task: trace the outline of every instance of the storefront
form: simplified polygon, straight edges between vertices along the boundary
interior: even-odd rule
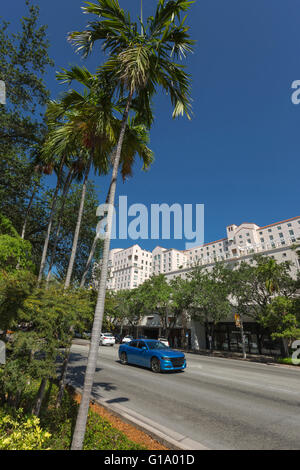
[[[226,322],[215,325],[208,323],[206,330],[206,348],[210,349],[233,352],[242,352],[242,341],[240,328],[236,327],[235,323],[224,323]],[[244,323],[244,330],[246,350],[247,353],[252,354],[281,355],[282,353],[282,349],[281,342],[272,340],[268,330],[264,329],[257,323]]]

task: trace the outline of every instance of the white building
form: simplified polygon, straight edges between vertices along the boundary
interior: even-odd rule
[[[300,240],[300,217],[295,217],[269,225],[260,227],[253,223],[242,223],[240,226],[232,225],[226,227],[227,237],[184,252],[187,259],[186,265],[183,269],[171,272],[166,274],[170,279],[178,275],[182,275],[196,266],[212,267],[217,262],[223,261],[230,263],[237,263],[243,261],[251,261],[253,254],[258,253],[272,257],[279,262],[288,261],[292,261],[292,273],[295,274],[300,268],[300,260],[298,255],[292,248],[297,240]]]
[[[132,289],[140,285],[152,275],[152,253],[143,249],[138,245],[133,245],[132,247],[125,249],[114,249],[110,251],[109,260],[109,271],[107,285],[108,289],[116,291],[127,289]]]
[[[250,261],[254,253],[260,253],[273,257],[279,262],[290,260],[295,273],[300,266],[300,261],[296,252],[291,249],[297,239],[300,239],[300,217],[295,217],[262,227],[252,223],[243,223],[238,226],[233,224],[226,227],[227,237],[189,250],[166,249],[158,246],[151,252],[144,250],[137,244],[127,249],[114,249],[110,251],[109,264],[108,288],[114,290],[131,289],[137,287],[152,275],[165,274],[168,279],[184,274],[196,266],[212,267],[217,261],[233,262]]]
[[[179,270],[185,268],[187,265],[187,261],[188,259],[186,254],[179,250],[173,249],[166,249],[158,246],[152,251],[153,259],[153,274],[156,275],[163,273],[164,274]]]

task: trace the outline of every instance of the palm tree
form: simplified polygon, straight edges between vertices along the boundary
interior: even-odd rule
[[[113,116],[111,112],[110,100],[106,90],[97,94],[98,103],[95,103],[95,94],[93,90],[97,79],[86,69],[75,66],[70,71],[64,70],[57,75],[58,80],[70,83],[73,79],[85,87],[83,94],[72,90],[64,94],[60,101],[53,101],[49,103],[47,114],[48,119],[51,123],[50,128],[43,150],[45,155],[59,156],[67,163],[66,157],[72,161],[81,162],[83,181],[82,194],[76,227],[74,235],[71,254],[64,287],[69,287],[75,259],[88,179],[90,169],[93,163],[100,174],[108,171],[109,165],[109,151],[114,143],[115,139],[112,128]],[[40,279],[45,268],[49,239],[55,210],[55,206],[52,212],[51,225],[48,229],[47,237],[42,260]],[[47,279],[49,281],[56,248],[59,229],[57,228]],[[58,190],[55,195],[57,199]],[[58,223],[60,225],[60,216]]]
[[[65,204],[67,197],[72,181],[74,175],[74,171],[73,167],[71,167],[68,174],[64,187],[62,197],[62,201],[58,217],[57,226],[55,232],[54,240],[49,263],[47,276],[46,279],[46,288],[48,288],[50,279],[51,278],[52,268],[54,263],[57,245],[59,238],[60,231],[61,227],[62,219],[64,211]]]
[[[64,166],[72,156],[80,151],[74,131],[74,129],[67,123],[70,116],[65,114],[65,108],[61,101],[51,101],[48,105],[46,114],[48,127],[48,132],[39,157],[39,161],[46,167],[47,174],[51,174],[54,168],[57,174],[57,183],[52,198],[50,210],[50,214],[43,249],[38,279],[38,284],[41,282],[46,264],[48,249],[52,227],[54,219],[59,191],[64,181],[64,173],[63,175]]]
[[[57,75],[58,79],[64,83],[70,83],[75,80],[86,88],[82,95],[73,89],[65,94],[59,103],[51,103],[48,113],[52,120],[63,118],[63,123],[53,131],[48,140],[48,153],[65,154],[67,149],[73,151],[79,147],[86,157],[84,178],[75,232],[73,238],[72,249],[65,281],[65,289],[69,288],[76,255],[84,207],[85,197],[90,170],[92,163],[99,174],[106,173],[113,158],[109,158],[116,143],[116,135],[120,128],[120,122],[114,115],[112,111],[122,109],[122,102],[114,104],[112,97],[112,87],[103,77],[101,81],[90,73],[87,69],[75,66],[68,70],[64,70]],[[133,121],[127,126],[123,150],[121,156],[121,172],[124,179],[131,174],[137,152],[143,161],[143,169],[147,169],[153,160],[153,155],[147,145],[149,137],[145,127]],[[70,348],[67,348],[61,375],[59,396],[61,397],[66,375]],[[59,233],[59,225],[58,225],[47,278],[47,286],[49,282]],[[87,263],[86,274],[90,267],[98,241],[96,236]],[[63,206],[60,215],[62,216]]]
[[[58,194],[62,181],[63,173],[63,169],[65,161],[65,155],[60,158],[58,163],[57,180],[56,186],[53,195],[50,208],[50,214],[47,229],[46,235],[44,243],[41,261],[37,284],[41,282],[46,263],[48,247],[49,243],[52,226],[56,208]]]
[[[82,32],[73,32],[69,37],[85,57],[91,52],[96,41],[102,41],[104,51],[108,51],[111,56],[98,73],[103,74],[112,82],[116,84],[116,91],[122,96],[126,93],[124,111],[115,156],[112,173],[107,222],[107,236],[104,241],[101,273],[91,341],[82,397],[73,438],[72,449],[77,450],[82,449],[90,400],[97,360],[100,334],[103,320],[110,242],[116,186],[122,148],[129,115],[135,98],[144,105],[144,109],[149,109],[151,97],[155,94],[158,85],[169,95],[174,108],[173,117],[185,114],[189,117],[190,109],[190,78],[185,71],[183,66],[178,64],[176,60],[192,50],[193,41],[189,38],[188,29],[184,24],[186,19],[181,20],[182,12],[187,11],[192,2],[185,0],[177,0],[171,1],[159,0],[154,16],[148,18],[146,24],[140,18],[140,27],[131,21],[130,15],[120,8],[118,0],[98,0],[98,3],[88,3],[83,12],[97,15],[99,19],[88,24],[88,29]]]
[[[149,133],[144,125],[135,125],[134,121],[128,123],[125,134],[124,143],[123,143],[120,162],[122,178],[124,182],[129,176],[132,176],[132,169],[135,162],[135,157],[137,153],[143,161],[143,165],[142,170],[147,171],[153,161],[153,153],[147,146],[149,139]],[[96,233],[87,261],[80,285],[83,288],[92,263],[99,239],[98,234]],[[110,186],[105,203],[108,204],[110,196]]]
[[[37,163],[37,158],[33,163],[33,184],[34,184],[30,199],[29,200],[27,208],[26,208],[24,220],[21,233],[21,238],[23,239],[25,238],[27,223],[34,199],[40,185],[40,182],[42,173],[47,173],[47,169],[44,165]]]
[[[65,289],[70,286],[71,278],[77,249],[89,172],[92,163],[99,174],[105,174],[114,158],[110,156],[116,144],[116,137],[120,128],[120,121],[115,117],[113,112],[122,109],[122,102],[113,102],[111,82],[104,78],[100,79],[90,73],[87,69],[75,66],[68,70],[64,70],[56,76],[61,82],[70,84],[74,80],[85,87],[83,94],[72,90],[63,96],[61,103],[65,110],[73,113],[69,124],[74,127],[74,131],[77,137],[79,128],[82,138],[82,144],[89,157],[82,190],[82,194],[78,216],[65,284]],[[125,140],[121,156],[121,171],[123,179],[131,175],[136,153],[138,153],[143,161],[143,169],[147,169],[153,160],[153,155],[147,145],[149,138],[148,133],[143,125],[133,121],[128,124],[125,135]],[[86,271],[88,271],[98,242],[94,241],[88,261]]]

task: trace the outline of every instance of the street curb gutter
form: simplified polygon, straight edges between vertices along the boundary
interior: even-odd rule
[[[209,450],[208,448],[197,442],[183,435],[161,425],[121,405],[108,403],[106,400],[97,398],[92,398],[91,403],[94,404],[98,404],[119,418],[128,423],[143,431],[162,444],[172,450]],[[75,387],[71,385],[68,386],[79,395],[81,395],[81,389]]]

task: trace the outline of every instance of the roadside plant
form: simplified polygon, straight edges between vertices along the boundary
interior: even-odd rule
[[[19,409],[14,416],[5,413],[5,411],[0,410],[0,450],[47,450],[47,444],[51,438],[51,434],[40,427],[40,421],[38,417],[34,416],[23,416],[23,409]]]

